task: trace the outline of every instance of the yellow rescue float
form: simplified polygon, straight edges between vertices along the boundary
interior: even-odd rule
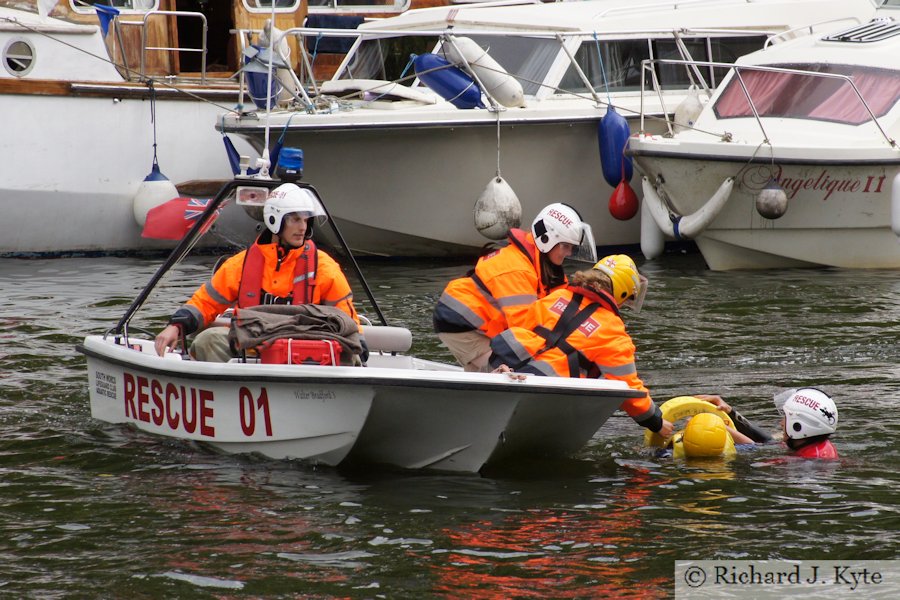
[[[734,424],[728,414],[718,409],[707,401],[691,396],[682,396],[668,400],[660,406],[663,418],[675,424],[680,420],[689,419],[684,429],[679,431],[670,438],[665,438],[659,434],[649,431],[645,432],[645,445],[664,448],[671,444],[674,458],[713,457],[734,455],[736,451],[733,439],[726,427],[734,428]]]

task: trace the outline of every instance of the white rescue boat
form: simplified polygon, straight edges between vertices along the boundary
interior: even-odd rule
[[[619,381],[537,377],[531,375],[463,372],[459,367],[409,356],[412,335],[403,327],[364,325],[364,334],[371,353],[365,367],[297,364],[264,364],[252,356],[221,363],[199,362],[177,351],[157,356],[151,333],[128,325],[163,275],[186,255],[217,208],[232,197],[262,198],[281,182],[268,179],[238,178],[226,185],[137,298],[116,326],[104,335],[89,335],[77,349],[87,356],[91,415],[108,423],[129,423],[141,430],[163,436],[203,443],[227,453],[256,453],[276,459],[301,459],[322,465],[377,464],[403,468],[467,472],[527,456],[565,456],[582,448],[625,399],[644,395]],[[363,278],[362,282],[377,313],[382,316]],[[348,257],[362,278],[356,261]],[[343,239],[336,226],[332,234]]]

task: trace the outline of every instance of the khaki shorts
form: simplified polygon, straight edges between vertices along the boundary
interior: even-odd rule
[[[491,372],[488,361],[491,353],[490,340],[483,332],[477,330],[458,333],[438,333],[439,338],[463,367],[465,371],[474,372]]]

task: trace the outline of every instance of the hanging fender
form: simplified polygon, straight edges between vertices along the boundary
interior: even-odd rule
[[[644,199],[647,209],[662,232],[677,239],[691,239],[703,232],[714,219],[718,216],[732,192],[734,183],[734,177],[727,177],[710,199],[699,209],[690,215],[670,217],[669,211],[657,193],[656,189],[647,177],[642,177],[642,184]]]
[[[179,196],[177,188],[160,170],[158,164],[154,162],[150,172],[141,183],[133,199],[133,212],[135,220],[138,226],[143,228],[146,222],[147,213],[152,209],[165,203]]]
[[[626,119],[616,111],[613,105],[608,105],[606,114],[598,121],[598,142],[603,176],[610,187],[615,188],[623,180],[630,182],[633,175],[633,168],[632,159],[623,153],[630,135],[630,129]]]
[[[445,43],[443,47],[444,51],[451,62],[461,65],[467,63],[485,88],[487,93],[503,105],[510,108],[525,106],[524,93],[521,84],[487,53],[483,48],[470,38],[450,36],[452,43]]]

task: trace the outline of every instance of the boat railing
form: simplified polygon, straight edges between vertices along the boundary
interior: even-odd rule
[[[648,72],[663,111],[669,135],[673,135],[674,122],[665,106],[661,87],[656,77],[656,66],[661,64],[680,65],[686,65],[695,64],[699,67],[732,69],[737,79],[763,137],[764,143],[772,143],[763,123],[756,105],[742,76],[742,71],[759,71],[777,73],[785,73],[820,78],[839,80],[850,86],[861,105],[886,142],[892,147],[896,147],[896,141],[890,137],[879,121],[855,84],[852,77],[847,75],[759,65],[739,65],[732,63],[723,63],[707,61],[691,61],[667,59],[642,60],[641,77],[641,103],[640,132],[645,132],[645,120],[644,99],[645,98]]]
[[[139,79],[143,81],[147,76],[146,70],[148,53],[154,52],[195,53],[200,53],[201,58],[200,79],[202,84],[206,84],[206,70],[208,25],[206,17],[203,13],[190,11],[166,10],[155,10],[145,13],[141,21],[118,21],[122,26],[141,26],[141,43]],[[176,46],[172,47],[166,46],[148,46],[148,25],[153,18],[183,17],[200,20],[202,25],[201,44],[200,48]]]
[[[295,36],[299,41],[300,60],[297,71],[291,70],[296,99],[302,102],[309,112],[315,112],[314,101],[305,91],[309,89],[314,97],[319,95],[318,84],[313,76],[313,62],[304,40],[311,37],[342,38],[357,38],[337,72],[338,76],[345,71],[362,41],[406,37],[442,38],[450,45],[452,36],[464,36],[476,38],[480,36],[505,36],[556,40],[585,87],[599,105],[604,104],[591,82],[579,65],[573,52],[575,39],[580,43],[586,40],[593,40],[603,43],[609,40],[627,39],[638,35],[650,38],[673,38],[681,57],[689,61],[691,57],[684,40],[690,36],[729,36],[736,37],[766,35],[774,32],[741,29],[699,28],[686,31],[669,28],[598,30],[575,30],[562,32],[552,29],[521,29],[517,30],[464,27],[425,29],[372,29],[356,30],[298,27],[284,30],[275,41],[276,49],[284,37]],[[241,51],[245,48],[254,35],[259,35],[259,30],[233,30],[241,41]],[[694,75],[690,78],[711,95],[710,85],[694,66]],[[492,110],[502,110],[501,105],[482,86],[482,90],[490,101]],[[537,81],[540,86],[559,89],[545,81]],[[241,82],[242,91],[245,82],[242,77]],[[511,74],[518,79],[522,74]],[[397,79],[394,83],[403,83]]]

